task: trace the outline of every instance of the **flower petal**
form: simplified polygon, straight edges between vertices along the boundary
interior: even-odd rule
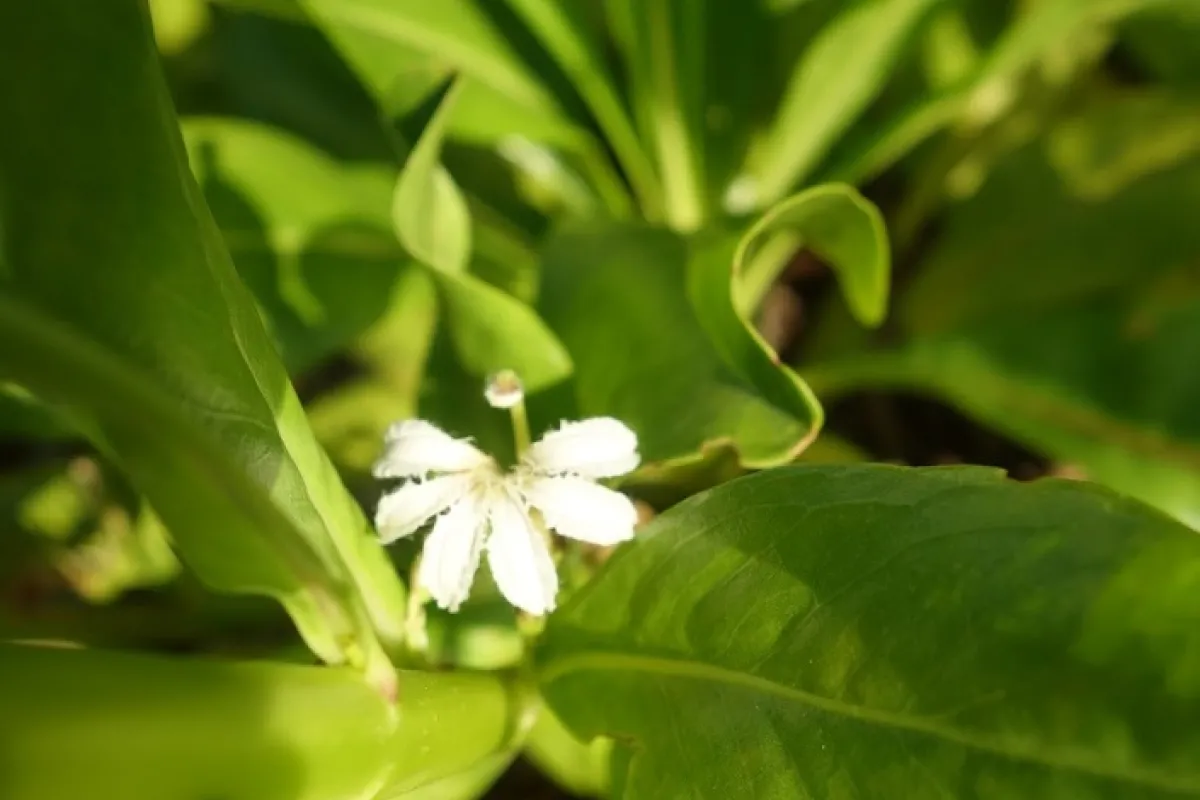
[[[498,588],[507,600],[515,606],[535,615],[543,615],[553,610],[558,587],[558,577],[545,540],[517,498],[506,492],[494,500],[490,509],[491,530],[487,544],[488,563]]]
[[[531,447],[526,460],[529,467],[546,474],[573,474],[589,478],[601,478],[618,476],[633,470],[639,462],[636,434],[620,421],[612,418],[603,417],[563,423],[558,429],[547,433]]]
[[[417,578],[419,584],[429,592],[439,607],[455,612],[466,599],[478,567],[486,531],[486,517],[474,495],[470,494],[453,504],[447,512],[438,518],[424,545]]]
[[[577,476],[535,478],[524,488],[524,494],[529,503],[540,511],[548,527],[563,536],[598,545],[607,546],[633,538],[637,512],[632,502],[624,495]]]
[[[415,419],[392,424],[385,436],[385,453],[374,466],[374,476],[381,478],[393,478],[416,477],[432,472],[459,472],[468,470],[486,463],[488,457],[467,441],[453,437],[426,421]]]
[[[467,475],[450,475],[423,481],[410,481],[396,489],[383,495],[376,510],[375,523],[381,540],[385,545],[413,533],[421,527],[427,520],[443,511],[466,494],[471,486],[471,478]]]

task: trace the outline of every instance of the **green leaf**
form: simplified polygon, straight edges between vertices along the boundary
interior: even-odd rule
[[[37,81],[6,82],[0,89],[0,103],[20,120],[0,129],[0,226],[7,283],[0,297],[0,369],[41,397],[70,406],[90,437],[121,465],[167,525],[184,558],[208,584],[223,590],[269,594],[285,602],[310,646],[327,661],[368,659],[383,681],[389,672],[364,611],[386,636],[400,635],[404,594],[388,560],[314,438],[248,291],[239,280],[188,167],[158,62],[144,5],[134,0],[106,3],[82,12],[69,0],[50,0],[39,4],[6,4],[0,12],[0,51],[5,69],[15,75],[51,59],[71,68],[47,72]],[[79,118],[97,119],[96,125],[80,126]]]
[[[1012,98],[1012,82],[1073,37],[1094,27],[1116,21],[1140,9],[1154,6],[1170,0],[1047,0],[1032,6],[1010,25],[974,71],[960,82],[918,100],[901,113],[862,140],[850,144],[822,176],[828,179],[859,183],[874,177],[930,136],[957,121],[975,114],[984,120],[1007,107]]]
[[[503,28],[473,0],[447,0],[431,4],[420,0],[218,0],[223,4],[270,13],[301,21],[310,21],[326,34],[388,114],[397,112],[396,100],[405,98],[413,75],[431,69],[450,69],[465,77],[461,106],[451,126],[454,136],[489,144],[515,133],[561,145],[578,146],[586,137],[524,60]]]
[[[530,731],[524,746],[524,754],[540,771],[573,796],[596,797],[610,797],[609,786],[610,759],[613,743],[606,739],[596,739],[589,743],[581,743],[549,709],[544,707],[538,711],[537,719]]]
[[[353,672],[342,669],[270,664],[173,659],[82,650],[14,646],[0,644],[0,751],[5,769],[0,770],[0,796],[60,800],[80,797],[181,798],[219,798],[226,800],[326,800],[330,798],[390,796],[425,785],[509,750],[518,710],[500,680],[483,675],[402,673],[402,709],[399,714]]]
[[[695,255],[681,238],[667,231],[632,225],[595,223],[564,228],[545,245],[540,309],[570,352],[575,368],[574,393],[578,411],[582,416],[611,415],[621,419],[638,433],[642,456],[647,463],[692,460],[708,447],[733,447],[745,465],[762,466],[789,460],[814,437],[821,424],[821,410],[801,379],[777,361],[734,309],[731,291],[734,243],[722,239],[715,247],[697,244]]]
[[[471,251],[471,224],[466,202],[450,175],[442,168],[439,159],[447,123],[453,111],[461,84],[453,77],[437,92],[431,117],[423,126],[419,139],[407,158],[396,185],[393,206],[393,221],[397,237],[412,256],[427,265],[444,272],[457,273],[465,270]]]
[[[172,66],[185,113],[231,114],[285,129],[336,157],[360,162],[393,160],[395,153],[393,139],[380,121],[379,108],[331,43],[316,29],[292,21],[251,13],[234,13],[214,8],[214,24],[210,33],[193,52],[204,63],[182,62]],[[214,98],[215,105],[196,96],[202,84],[204,96]]]
[[[252,122],[214,118],[185,120],[184,133],[197,179],[242,279],[256,296],[290,372],[302,371],[345,347],[390,314],[406,295],[403,273],[410,267],[392,232],[389,211],[394,180],[390,171],[381,167],[347,168],[289,134]]]
[[[653,163],[644,150],[603,57],[602,43],[596,41],[582,15],[581,6],[549,0],[508,0],[509,4],[537,36],[562,69],[570,78],[593,114],[639,197],[645,216],[656,220],[661,214],[661,190]]]
[[[465,271],[470,257],[470,222],[465,204],[449,174],[437,163],[448,117],[454,106],[459,84],[453,81],[429,103],[434,108],[403,168],[396,187],[393,214],[397,235],[408,251],[428,268],[445,309],[447,327],[464,368],[480,377],[501,369],[515,369],[531,392],[559,382],[571,373],[570,358],[552,333],[529,307]]]
[[[385,792],[377,796],[374,800],[473,800],[486,796],[488,790],[511,764],[515,756],[514,752],[500,752],[483,759],[473,764],[465,770],[431,782],[413,790],[396,793]]]
[[[160,51],[167,55],[175,55],[185,52],[205,31],[209,22],[209,9],[202,0],[150,0],[149,5],[152,12],[155,38]]]
[[[781,263],[776,259],[761,261],[754,258],[762,240],[786,242],[783,252],[794,253],[800,246],[812,251],[835,270],[852,313],[861,324],[874,327],[882,323],[887,311],[890,277],[890,257],[886,227],[878,209],[850,186],[839,184],[826,184],[805,191],[779,204],[765,214],[744,237],[735,257],[735,273],[738,277],[735,289],[743,308],[754,308],[777,277]],[[754,269],[763,263],[775,269]]]
[[[676,230],[691,231],[700,227],[707,214],[707,192],[704,176],[704,116],[703,98],[705,55],[704,3],[686,0],[606,0],[612,24],[624,48],[623,55],[628,72],[633,106],[642,137],[655,154],[662,190],[665,222]]]
[[[527,391],[536,391],[560,382],[572,373],[572,357],[534,310],[501,291],[470,275],[439,273],[434,275],[444,305],[449,333],[462,365],[475,376],[485,376],[501,369],[512,369],[520,375]]]
[[[1140,505],[1084,483],[1056,481],[1019,485],[986,468],[788,467],[744,478],[693,498],[659,517],[592,582],[551,618],[539,660],[543,693],[578,736],[616,735],[628,744],[613,778],[626,798],[965,797],[1167,798],[1200,793],[1200,621],[1194,597],[1200,590],[1200,537]]]
[[[1194,525],[1200,525],[1200,387],[1194,363],[1200,344],[1200,238],[1194,211],[1200,199],[1200,108],[1169,95],[1137,94],[1102,103],[1058,127],[1043,144],[1031,146],[1000,165],[977,196],[946,216],[941,237],[899,303],[898,317],[910,341],[897,352],[856,357],[812,368],[817,385],[828,392],[869,385],[907,386],[937,393],[983,421],[1096,480],[1151,503]],[[826,378],[840,374],[835,388]]]
[[[768,132],[761,158],[753,167],[755,197],[760,207],[779,200],[808,177],[832,145],[882,89],[904,49],[910,43],[928,13],[941,0],[860,0],[842,11],[816,37],[798,61],[776,117]]]
[[[72,440],[76,436],[66,421],[20,387],[9,384],[0,384],[0,436],[40,440],[65,441]]]
[[[1176,0],[1156,4],[1140,13],[1130,15],[1121,28],[1121,38],[1136,62],[1153,77],[1161,81],[1193,89],[1200,88],[1200,6],[1189,0]]]

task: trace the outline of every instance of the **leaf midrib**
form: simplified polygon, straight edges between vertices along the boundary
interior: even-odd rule
[[[1093,777],[1129,783],[1166,791],[1200,793],[1200,782],[1146,770],[1118,771],[1103,764],[1084,759],[1062,749],[1042,746],[1032,749],[1017,748],[988,738],[941,726],[924,719],[846,703],[797,689],[766,678],[703,662],[627,653],[594,651],[575,654],[555,660],[540,676],[541,683],[549,685],[562,676],[575,672],[635,672],[731,685],[801,704],[832,714],[870,724],[926,735],[974,750],[1055,769],[1070,770]]]

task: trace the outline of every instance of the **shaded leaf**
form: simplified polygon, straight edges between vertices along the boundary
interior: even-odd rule
[[[1138,63],[1157,79],[1183,87],[1200,88],[1200,7],[1189,0],[1175,0],[1157,4],[1139,13],[1131,15],[1121,27],[1122,39]]]
[[[1200,537],[1144,507],[1082,483],[1051,481],[1022,486],[981,468],[927,469],[855,466],[782,468],[735,481],[698,496],[657,518],[551,620],[539,659],[544,695],[578,736],[615,735],[627,743],[613,772],[622,797],[1017,797],[1161,798],[1200,794],[1200,612],[1193,600],[1200,587]]]
[[[731,292],[733,243],[723,240],[700,249],[692,265],[686,242],[670,232],[639,226],[600,223],[563,229],[546,244],[543,263],[544,275],[539,307],[570,353],[575,366],[574,394],[579,416],[613,415],[638,432],[640,450],[646,463],[692,459],[709,446],[736,447],[744,464],[758,466],[788,460],[814,436],[821,423],[821,410],[801,380],[777,363],[734,310]]]
[[[187,119],[183,128],[195,174],[239,273],[256,298],[290,371],[302,371],[346,346],[386,316],[405,297],[403,273],[410,265],[392,233],[389,212],[393,182],[391,171],[381,167],[348,168],[296,138],[269,127],[236,119]]]
[[[10,384],[0,384],[0,435],[8,437],[58,441],[72,439],[75,435],[68,424],[47,407],[26,391]]]
[[[412,75],[435,69],[453,69],[465,78],[460,109],[451,125],[453,134],[474,141],[492,142],[515,133],[564,145],[579,145],[582,134],[532,68],[524,61],[506,32],[494,22],[487,7],[468,0],[448,0],[432,4],[419,0],[219,0],[222,4],[252,9],[314,24],[328,36],[386,112],[392,115],[402,108],[404,98],[410,96]]]
[[[1200,347],[1200,234],[1193,211],[1200,202],[1200,116],[1193,105],[1154,95],[1134,95],[1102,103],[1058,128],[1045,142],[1025,149],[1000,166],[976,197],[947,215],[943,234],[899,304],[898,316],[910,340],[899,352],[846,358],[833,370],[841,387],[896,384],[936,392],[976,417],[1086,475],[1160,507],[1194,525],[1200,522],[1200,376],[1194,366]],[[813,365],[818,387],[835,390]]]

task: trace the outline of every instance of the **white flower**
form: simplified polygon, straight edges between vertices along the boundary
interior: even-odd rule
[[[596,418],[562,424],[532,445],[518,466],[505,474],[494,460],[465,440],[455,438],[422,419],[393,424],[385,437],[385,453],[374,468],[376,477],[406,480],[380,500],[375,521],[384,544],[414,533],[431,518],[436,518],[424,545],[417,581],[443,609],[456,610],[467,597],[483,552],[499,589],[512,605],[539,616],[553,610],[559,584],[542,525],[568,537],[598,545],[610,545],[632,538],[637,514],[631,500],[593,481],[625,474],[638,466],[637,436],[617,419]]]

